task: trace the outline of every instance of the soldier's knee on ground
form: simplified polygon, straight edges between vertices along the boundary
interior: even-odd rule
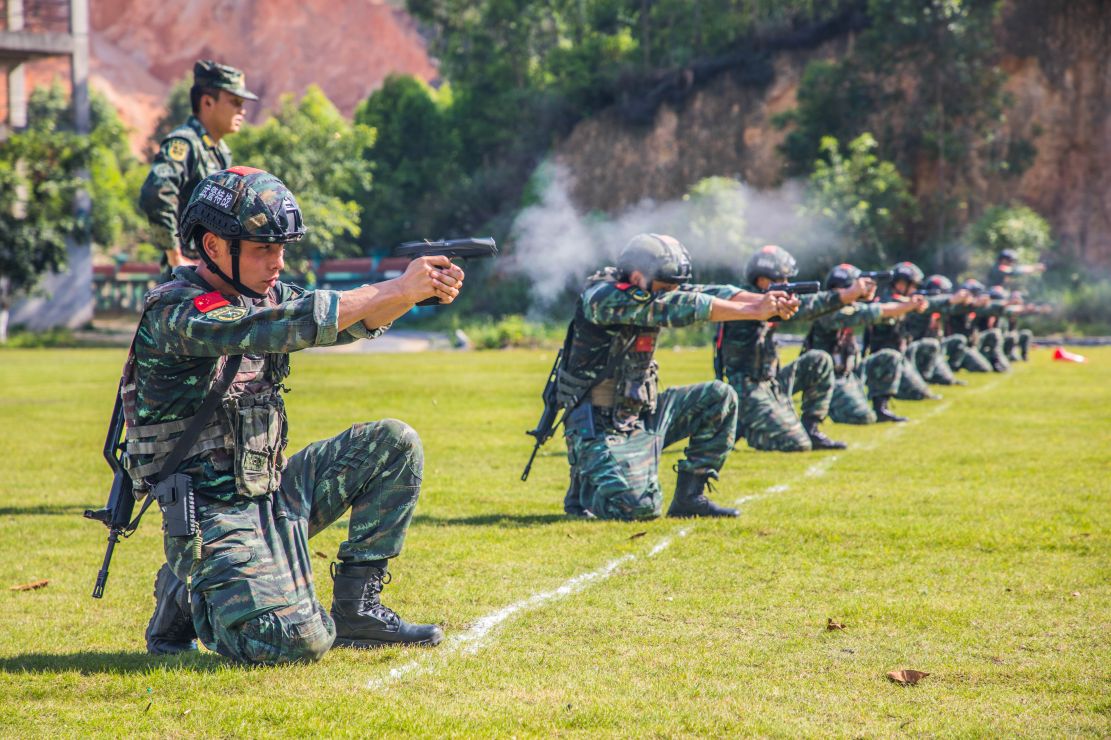
[[[288,662],[314,662],[322,658],[331,647],[335,638],[335,629],[330,615],[318,605],[314,605],[312,615],[305,619],[300,610],[282,610],[267,613],[248,619],[239,628],[233,655],[229,656],[246,663],[267,665]]]

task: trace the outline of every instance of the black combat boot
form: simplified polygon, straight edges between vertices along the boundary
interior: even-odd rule
[[[888,396],[877,396],[872,399],[873,408],[879,422],[905,422],[909,420],[905,417],[897,415],[888,410],[887,405],[889,398]]]
[[[371,648],[396,644],[422,645],[435,646],[443,639],[443,631],[436,625],[407,623],[392,610],[381,603],[380,594],[384,584],[389,582],[388,573],[384,568],[364,564],[332,563],[332,573],[334,584],[333,604],[330,612],[336,627],[335,647]]]
[[[817,450],[822,449],[847,449],[847,444],[843,442],[832,440],[818,429],[822,420],[816,417],[807,416],[803,418],[803,422],[804,428],[809,437],[813,449]]]
[[[196,633],[192,619],[187,587],[171,570],[168,565],[164,563],[156,576],[154,591],[156,606],[145,633],[147,652],[153,655],[170,655],[197,650]]]
[[[710,501],[703,491],[709,484],[709,478],[717,478],[717,473],[713,470],[705,472],[679,471],[674,496],[666,516],[679,518],[698,517],[739,517],[739,510],[719,506]]]

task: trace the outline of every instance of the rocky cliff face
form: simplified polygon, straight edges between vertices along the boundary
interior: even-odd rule
[[[1028,138],[1037,145],[1037,158],[1020,179],[972,182],[973,194],[980,202],[1022,201],[1049,218],[1063,250],[1089,263],[1111,267],[1111,4],[1102,0],[1013,0],[999,29],[1008,89],[1015,102],[1007,117],[1011,136]],[[759,188],[774,187],[783,180],[783,162],[777,150],[785,135],[770,124],[774,115],[794,106],[801,73],[809,59],[832,57],[846,52],[852,40],[841,39],[809,52],[782,53],[775,59],[775,81],[763,91],[743,86],[724,73],[690,95],[682,106],[662,105],[651,126],[626,126],[613,111],[580,123],[558,147],[556,158],[575,176],[574,198],[583,209],[616,210],[645,198],[664,200],[679,196],[700,179],[714,175],[735,176]]]
[[[316,83],[346,115],[391,73],[406,73],[431,81],[439,75],[412,20],[405,12],[382,0],[191,0],[187,2],[157,2],[153,0],[91,0],[91,84],[118,107],[125,122],[133,129],[133,144],[139,152],[163,112],[163,105],[172,83],[190,73],[195,60],[209,57],[245,69],[249,88],[259,94],[260,102],[248,109],[255,120],[285,93],[299,94],[310,84]],[[28,65],[28,86],[47,83],[54,77],[69,78],[65,60],[45,60]]]

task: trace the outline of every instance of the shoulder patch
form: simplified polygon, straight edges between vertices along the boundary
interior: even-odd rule
[[[208,313],[218,308],[230,305],[230,303],[222,294],[217,291],[213,291],[195,297],[193,301],[195,307],[202,313]]]
[[[165,148],[166,153],[169,158],[177,162],[185,161],[189,152],[189,144],[185,139],[179,138],[174,138],[169,140]]]
[[[246,316],[249,312],[248,308],[240,306],[226,305],[212,310],[206,314],[207,317],[222,322],[234,322]]]
[[[650,301],[652,297],[652,294],[646,290],[636,287],[632,287],[629,289],[625,290],[626,294],[630,296],[635,301],[641,303],[646,303]]]

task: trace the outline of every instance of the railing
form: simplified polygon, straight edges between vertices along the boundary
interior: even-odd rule
[[[0,0],[0,30],[9,30],[9,10],[22,5],[22,26],[20,30],[37,33],[70,33],[70,0],[24,0],[20,3],[14,3],[10,0]]]

